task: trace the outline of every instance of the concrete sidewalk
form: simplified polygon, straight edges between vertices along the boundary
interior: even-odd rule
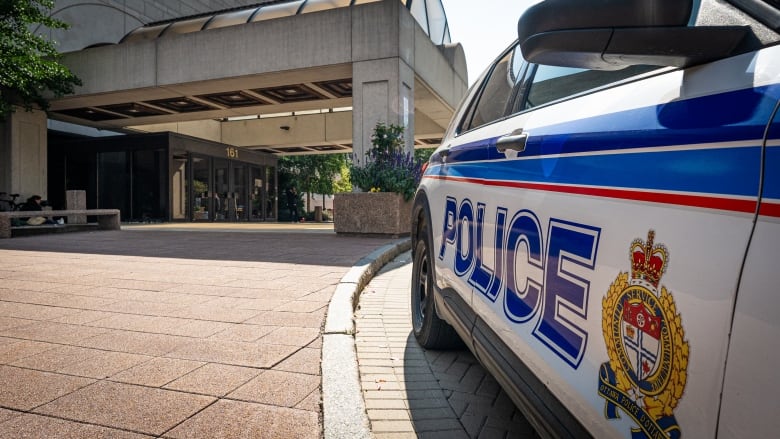
[[[123,231],[45,235],[0,241],[0,437],[210,438],[253,437],[316,438],[323,435],[320,364],[324,315],[337,286],[359,258],[386,244],[389,240],[341,237],[325,230],[279,228],[251,230],[211,229],[191,230],[180,227],[125,227]]]
[[[411,254],[406,252],[384,267],[369,283],[362,292],[356,314],[356,343],[360,378],[371,429],[375,438],[538,438],[533,429],[492,377],[483,369],[468,350],[440,351],[425,350],[418,345],[412,332],[410,313],[410,286],[412,271]]]

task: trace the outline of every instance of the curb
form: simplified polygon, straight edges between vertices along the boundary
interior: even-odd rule
[[[354,311],[361,291],[370,280],[384,265],[403,252],[411,249],[411,242],[408,237],[383,246],[359,260],[341,280],[329,304],[323,336],[322,357],[323,430],[325,439],[356,438],[372,438],[360,383],[354,339],[355,330]]]

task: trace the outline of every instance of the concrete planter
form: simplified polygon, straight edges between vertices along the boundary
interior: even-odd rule
[[[401,237],[410,235],[412,201],[405,201],[399,193],[339,193],[334,196],[334,227],[336,232],[340,234],[379,235]]]

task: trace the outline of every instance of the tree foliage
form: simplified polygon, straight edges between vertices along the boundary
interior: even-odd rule
[[[309,155],[280,157],[279,164],[280,179],[295,187],[301,192],[315,193],[329,195],[334,193],[337,189],[335,177],[341,175],[343,169],[346,165],[346,156],[342,154],[328,154],[326,155]]]
[[[345,156],[344,161],[341,166],[339,174],[334,180],[334,192],[337,193],[347,192],[351,192],[352,188],[351,178],[347,161]]]
[[[4,119],[13,109],[13,105],[20,105],[28,111],[36,107],[46,110],[49,104],[45,96],[47,90],[57,97],[73,92],[74,86],[81,85],[81,81],[66,67],[59,63],[59,56],[54,43],[31,31],[31,26],[39,24],[47,28],[56,29],[67,29],[67,24],[48,15],[54,4],[53,0],[0,0],[0,120]]]

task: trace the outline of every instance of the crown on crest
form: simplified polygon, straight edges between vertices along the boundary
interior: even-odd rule
[[[668,251],[664,245],[660,244],[654,245],[655,232],[649,229],[647,241],[645,242],[637,238],[631,244],[630,249],[631,271],[631,284],[646,284],[657,290],[661,277],[665,272],[668,261]]]

